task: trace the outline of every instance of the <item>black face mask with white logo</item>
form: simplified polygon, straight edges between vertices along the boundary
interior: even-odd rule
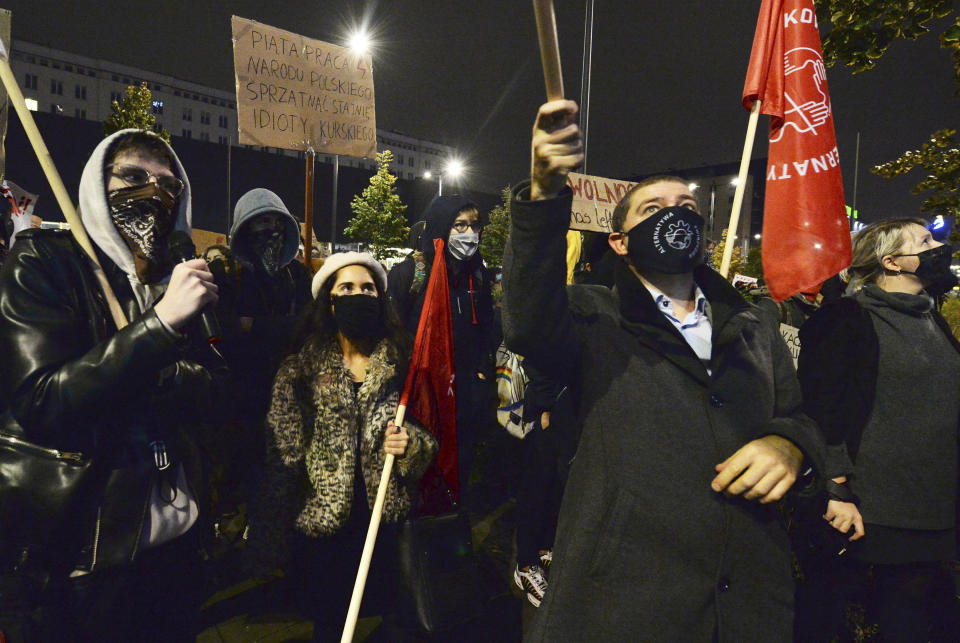
[[[372,341],[381,338],[384,334],[384,326],[381,314],[379,299],[370,295],[359,294],[336,296],[332,298],[333,306],[333,314],[339,331],[349,339],[357,341]]]
[[[931,297],[938,297],[950,291],[958,284],[958,280],[950,268],[954,251],[953,246],[946,244],[918,253],[894,255],[895,256],[917,256],[919,263],[917,269],[913,272],[901,270],[903,273],[916,275],[924,285],[924,289]]]
[[[691,209],[680,206],[673,206],[660,210],[634,226],[626,235],[628,239],[628,256],[632,264],[639,270],[651,270],[667,274],[679,274],[689,272],[704,262],[702,234],[705,219]]]

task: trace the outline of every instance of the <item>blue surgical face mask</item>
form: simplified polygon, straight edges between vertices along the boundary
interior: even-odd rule
[[[450,233],[449,238],[448,250],[455,259],[464,260],[471,258],[476,253],[479,243],[479,234],[474,232],[466,232],[462,233]]]

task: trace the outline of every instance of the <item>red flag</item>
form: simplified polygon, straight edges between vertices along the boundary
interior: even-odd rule
[[[454,502],[459,498],[458,480],[454,362],[451,307],[443,240],[434,240],[435,256],[416,335],[411,363],[400,403],[407,406],[407,410],[431,431],[440,444],[436,462],[440,475],[453,494]],[[430,476],[436,474],[428,471],[422,484],[424,490],[431,487]],[[427,504],[436,503],[437,499],[428,499]]]
[[[813,0],[763,0],[743,93],[743,104],[749,110],[757,99],[763,101],[760,112],[771,115],[763,235],[763,270],[773,299],[783,300],[799,292],[818,292],[822,282],[850,265],[851,245],[830,98]]]

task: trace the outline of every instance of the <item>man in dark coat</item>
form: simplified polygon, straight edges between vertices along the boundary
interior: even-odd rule
[[[432,201],[424,215],[425,227],[422,234],[420,251],[406,258],[391,270],[388,276],[388,294],[401,320],[412,334],[416,333],[422,311],[434,255],[434,239],[444,240],[451,304],[456,382],[457,434],[458,465],[461,496],[466,487],[476,448],[484,422],[492,419],[492,367],[493,361],[490,346],[493,318],[490,275],[483,263],[478,251],[482,226],[476,204],[461,196],[440,196]]]
[[[200,505],[199,458],[186,431],[211,404],[211,371],[198,362],[218,363],[203,339],[191,346],[193,322],[201,310],[217,301],[217,289],[203,259],[171,264],[166,241],[174,231],[190,232],[191,220],[190,186],[185,171],[171,148],[153,133],[124,129],[103,140],[91,155],[80,181],[80,217],[128,323],[118,331],[88,258],[68,231],[35,229],[22,231],[0,274],[0,351],[5,357],[0,379],[0,398],[8,409],[0,418],[0,434],[32,443],[64,459],[73,454],[92,459],[89,487],[68,510],[70,516],[45,534],[30,534],[29,527],[39,516],[3,517],[0,527],[0,582],[0,601],[0,611],[27,596],[31,580],[47,577],[39,602],[39,632],[22,623],[25,640],[129,641],[184,640],[194,637],[197,618],[198,513]],[[17,479],[17,468],[4,468],[4,482]],[[58,480],[39,481],[56,489]]]
[[[504,328],[507,345],[572,389],[583,427],[562,503],[549,589],[527,639],[537,641],[647,640],[682,641],[786,641],[792,638],[793,590],[788,539],[772,504],[798,481],[812,476],[807,463],[818,460],[823,444],[816,427],[801,411],[800,392],[787,348],[779,337],[723,278],[703,264],[702,219],[684,181],[674,178],[649,180],[627,194],[615,212],[610,244],[622,261],[615,268],[615,287],[577,286],[564,290],[564,236],[569,224],[572,193],[565,185],[567,174],[582,162],[580,135],[575,123],[576,103],[558,100],[542,106],[534,129],[532,179],[513,191],[511,232],[505,255]]]

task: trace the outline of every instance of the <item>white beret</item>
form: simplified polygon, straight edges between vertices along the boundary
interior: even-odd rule
[[[311,291],[315,300],[324,283],[342,268],[351,265],[362,265],[369,270],[376,284],[381,297],[386,296],[387,282],[386,272],[381,264],[369,253],[353,252],[334,253],[326,258],[323,264],[313,278]]]

